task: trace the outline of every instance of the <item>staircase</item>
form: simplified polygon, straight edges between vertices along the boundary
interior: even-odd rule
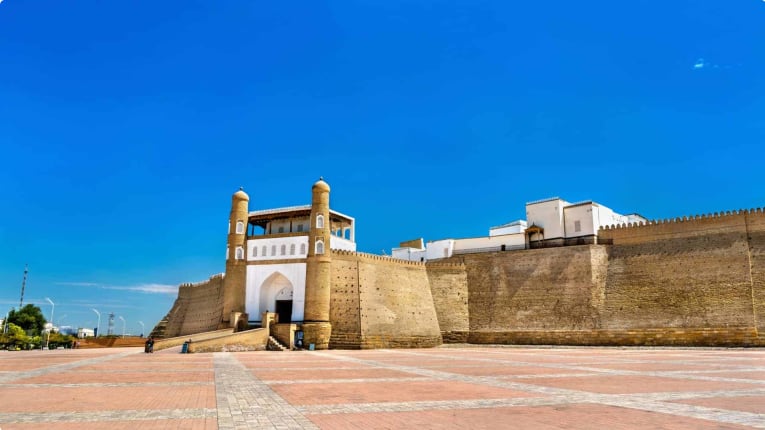
[[[288,348],[283,345],[276,339],[272,336],[269,336],[267,344],[266,349],[270,351],[286,351],[290,349]]]

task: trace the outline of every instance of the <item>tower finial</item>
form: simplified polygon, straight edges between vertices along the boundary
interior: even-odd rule
[[[243,186],[240,186],[239,190],[242,191],[243,191]]]
[[[323,175],[322,177],[321,175],[319,180],[322,180],[323,182]]]

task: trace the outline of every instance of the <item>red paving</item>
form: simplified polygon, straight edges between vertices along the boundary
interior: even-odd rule
[[[448,400],[485,399],[527,397],[536,397],[540,395],[505,389],[451,381],[438,381],[436,382],[403,382],[399,383],[391,382],[363,383],[335,383],[330,385],[318,383],[308,384],[277,385],[272,387],[277,393],[293,405],[307,405],[349,403],[393,402]]]
[[[428,429],[471,429],[475,430],[510,429],[532,429],[536,430],[557,429],[606,429],[610,430],[631,429],[673,429],[677,430],[728,429],[742,429],[751,428],[746,426],[726,425],[697,419],[681,417],[669,417],[661,414],[607,406],[578,404],[557,406],[500,408],[462,410],[391,413],[309,415],[310,420],[321,428],[332,429],[347,429],[376,430],[405,428]]]
[[[637,376],[627,375],[616,377],[609,375],[599,376],[569,377],[537,379],[532,378],[522,380],[525,383],[574,390],[580,390],[594,393],[613,394],[655,393],[685,391],[700,391],[750,389],[759,387],[751,384],[697,380],[688,380],[647,376]]]
[[[130,387],[59,387],[55,389],[45,388],[26,388],[22,386],[4,388],[1,395],[3,412],[37,412],[41,410],[40,403],[42,397],[45,401],[45,410],[50,412],[122,410],[193,408],[215,408],[215,389],[214,385],[174,387],[176,386]]]
[[[262,389],[271,390],[274,404],[262,413],[275,413],[290,407],[322,429],[396,429],[400,428],[449,429],[625,429],[648,428],[683,429],[735,429],[765,426],[765,350],[567,348],[477,347],[410,350],[233,353],[228,355],[163,353],[146,355],[130,348],[87,350],[0,352],[0,382],[0,398],[0,429],[111,429],[218,429],[214,357],[233,357]],[[40,405],[49,413],[63,413],[63,422],[47,422]],[[263,399],[252,397],[232,407],[255,408]],[[708,392],[746,390],[712,398]],[[152,419],[135,419],[137,412],[154,414]],[[671,371],[677,377],[655,376],[649,373]],[[702,378],[728,378],[748,381],[709,381]],[[651,411],[633,407],[644,402]],[[81,361],[102,358],[97,364]],[[72,369],[60,369],[63,364],[72,364]],[[132,353],[121,358],[114,354]],[[687,393],[691,398],[676,398]]]
[[[748,412],[759,414],[765,414],[765,395],[761,396],[746,396],[723,398],[715,398],[693,399],[678,401],[674,402],[679,403],[715,408]]]

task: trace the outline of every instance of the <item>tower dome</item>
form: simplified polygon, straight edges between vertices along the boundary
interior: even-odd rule
[[[243,187],[240,187],[239,191],[235,192],[233,196],[233,200],[238,200],[249,201],[249,196],[243,191]]]
[[[328,184],[323,180],[323,177],[319,177],[321,178],[315,183],[314,184],[312,188],[313,190],[329,192],[330,188]]]

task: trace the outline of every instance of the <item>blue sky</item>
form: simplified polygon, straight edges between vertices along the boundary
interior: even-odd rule
[[[25,262],[31,267],[24,301],[38,303],[49,316],[48,296],[56,303],[56,323],[93,327],[96,308],[102,312],[102,332],[109,311],[125,318],[127,332],[139,333],[141,320],[149,330],[171,307],[177,283],[199,281],[223,270],[230,195],[242,185],[251,197],[250,210],[309,203],[311,184],[321,175],[332,185],[332,208],[356,217],[359,250],[378,253],[414,237],[433,239],[485,235],[488,227],[524,217],[524,202],[557,195],[571,201],[593,199],[620,212],[660,218],[764,206],[763,163],[765,156],[765,1],[584,1],[326,1],[322,2],[188,1],[77,2],[4,0],[0,10],[0,309],[17,306]]]

